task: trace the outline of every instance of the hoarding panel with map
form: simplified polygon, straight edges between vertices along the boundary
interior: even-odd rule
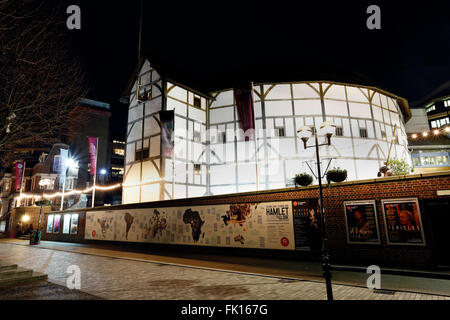
[[[294,243],[292,209],[291,201],[284,202],[249,203],[226,205],[214,205],[185,207],[126,209],[102,211],[89,211],[86,215],[85,239],[96,240],[142,242],[229,247],[280,249],[294,250]]]

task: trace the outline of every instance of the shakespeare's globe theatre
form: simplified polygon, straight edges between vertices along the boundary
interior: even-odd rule
[[[197,91],[162,75],[146,59],[140,70],[139,94],[147,92],[149,97],[146,101],[136,101],[136,81],[130,83],[128,126],[123,195],[123,203],[131,203],[284,188],[293,186],[292,178],[299,172],[311,173],[309,167],[315,170],[315,148],[304,149],[302,141],[295,132],[302,126],[315,126],[318,130],[324,121],[335,123],[336,133],[332,137],[330,146],[321,146],[320,153],[323,167],[339,167],[348,171],[348,180],[356,180],[376,178],[380,167],[384,165],[389,153],[391,158],[410,160],[404,123],[410,118],[408,103],[405,99],[375,87],[342,82],[320,81],[308,81],[273,83],[253,83],[253,101],[255,140],[246,138],[241,129],[233,88],[207,93]],[[170,156],[164,152],[161,143],[161,126],[160,111],[174,110],[174,152]],[[325,142],[324,137],[320,137],[318,142]]]

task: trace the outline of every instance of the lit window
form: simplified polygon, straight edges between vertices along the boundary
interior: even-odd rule
[[[386,137],[386,132],[385,131],[381,131],[381,136],[383,140],[386,140],[387,136]]]
[[[436,121],[431,121],[431,127],[433,128],[437,128],[437,126],[438,126]]]
[[[117,155],[124,156],[125,152],[125,150],[124,149],[114,148],[113,151],[114,154]]]
[[[112,167],[111,171],[113,175],[123,175],[124,173],[124,168],[116,167]]]
[[[450,100],[447,100],[445,101],[444,102],[445,107],[450,107]]]
[[[200,175],[201,173],[201,164],[194,164],[194,175]]]
[[[420,166],[420,158],[416,157],[414,157],[412,158],[413,162],[413,166],[416,167]]]
[[[435,105],[433,105],[431,106],[426,109],[427,113],[428,113],[435,110]]]

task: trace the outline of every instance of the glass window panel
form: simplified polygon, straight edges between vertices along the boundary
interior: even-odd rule
[[[77,234],[78,228],[78,219],[79,215],[77,214],[72,214],[71,217],[71,221],[70,234]]]
[[[63,234],[68,234],[70,229],[70,224],[71,216],[70,214],[66,214],[65,216],[64,214],[63,229]]]
[[[52,233],[53,227],[53,225],[54,215],[48,215],[47,220],[47,233]]]
[[[420,166],[420,158],[416,157],[411,158],[413,159],[413,164],[416,168],[416,166]]]

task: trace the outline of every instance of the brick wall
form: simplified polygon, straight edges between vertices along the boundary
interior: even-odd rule
[[[332,184],[328,188],[325,184],[323,193],[326,215],[326,227],[332,263],[346,263],[367,265],[376,264],[382,267],[393,266],[406,266],[411,268],[436,267],[436,257],[427,215],[424,209],[423,200],[429,199],[444,198],[437,195],[437,190],[450,190],[450,171],[437,173],[413,175],[407,177],[394,177],[360,181],[356,181]],[[381,201],[382,199],[407,198],[418,198],[419,202],[426,242],[426,246],[388,245]],[[108,207],[108,211],[113,208],[122,209],[143,208],[214,204],[224,204],[244,202],[259,202],[319,198],[318,186],[305,187],[207,197],[124,205]],[[376,200],[378,220],[381,240],[381,244],[347,244],[344,210],[343,202],[352,200]],[[67,236],[49,235],[44,234],[42,239],[83,242],[85,220],[80,217],[80,228],[78,236],[68,239]],[[86,211],[95,210],[105,210],[104,206],[96,209],[86,209]]]

